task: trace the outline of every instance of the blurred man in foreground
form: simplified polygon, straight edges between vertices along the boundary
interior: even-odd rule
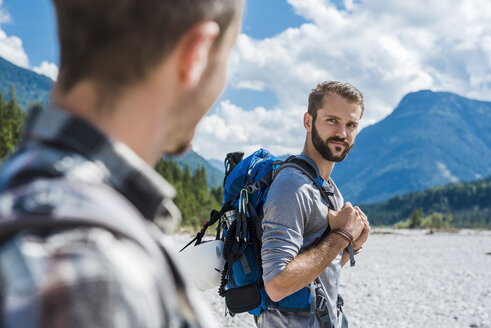
[[[0,167],[0,303],[2,327],[200,327],[209,324],[190,296],[184,281],[165,249],[166,239],[155,224],[170,232],[180,218],[172,199],[176,191],[151,168],[163,154],[180,154],[189,147],[196,125],[218,97],[225,84],[227,58],[238,33],[243,5],[242,0],[55,0],[61,53],[59,76],[53,90],[51,108],[33,108],[26,124],[24,139],[17,152]]]

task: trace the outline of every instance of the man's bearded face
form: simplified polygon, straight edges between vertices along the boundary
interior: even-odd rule
[[[323,158],[331,162],[340,162],[344,160],[355,143],[350,144],[345,138],[341,138],[334,136],[327,138],[326,141],[323,141],[316,127],[314,118],[312,125],[312,142],[314,146]],[[339,143],[343,143],[343,145],[333,144],[333,142]]]

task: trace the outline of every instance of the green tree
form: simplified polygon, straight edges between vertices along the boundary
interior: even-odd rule
[[[435,212],[430,215],[430,223],[432,228],[441,229],[442,227],[443,220],[443,216],[441,213]]]
[[[10,98],[9,102],[5,102],[2,94],[0,92],[0,162],[11,153],[12,153],[15,148],[21,139],[21,133],[24,122],[25,115],[20,106],[16,103],[15,94],[15,87],[12,85],[10,93]]]
[[[400,218],[408,218],[407,223],[408,223],[415,208],[419,208],[425,213],[445,213],[443,216],[442,228],[480,228],[491,229],[491,180],[491,176],[474,181],[450,184],[443,186],[438,186],[427,190],[394,197],[385,202],[376,204],[361,204],[360,206],[371,219],[371,224],[375,226],[392,225],[400,221]]]
[[[441,229],[443,225],[443,216],[441,213],[437,212],[433,212],[433,213],[425,218],[424,219],[421,225],[422,226],[428,228]]]
[[[451,212],[448,212],[445,217],[444,220],[443,227],[446,228],[450,228],[452,226],[453,216]]]
[[[223,186],[220,186],[216,187],[212,187],[211,191],[210,192],[211,194],[218,204],[222,204],[224,200],[223,196],[223,192],[224,192]]]
[[[411,229],[415,229],[420,227],[423,221],[423,214],[422,209],[418,208],[419,209],[415,209],[412,214],[409,221],[409,228]]]
[[[167,159],[163,160],[161,159],[157,164],[155,168],[158,173],[164,177],[167,181],[173,185],[176,191],[175,203],[180,210],[182,219],[181,226],[198,228],[207,220],[212,209],[219,209],[221,205],[223,197],[223,188],[219,187],[209,190],[207,184],[206,171],[204,167],[198,167],[193,174],[187,165],[182,171],[181,167],[173,160]]]

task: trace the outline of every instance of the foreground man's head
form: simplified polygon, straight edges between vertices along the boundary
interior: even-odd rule
[[[89,121],[110,136],[126,143],[146,161],[152,164],[164,153],[170,154],[181,153],[189,147],[196,125],[217,98],[225,85],[227,58],[238,34],[243,4],[243,0],[188,0],[184,1],[162,0],[53,0],[57,13],[60,44],[60,73],[54,89],[52,102],[54,106],[63,108]]]

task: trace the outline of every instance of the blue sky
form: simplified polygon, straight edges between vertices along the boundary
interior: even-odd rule
[[[2,29],[9,35],[16,36],[22,40],[23,47],[28,56],[30,67],[40,67],[43,61],[45,61],[59,65],[59,50],[56,32],[56,20],[54,8],[50,0],[3,0],[2,10],[10,15],[10,21],[2,25]],[[272,37],[290,27],[298,27],[307,21],[300,16],[295,14],[292,7],[284,0],[248,0],[244,15],[242,31],[255,39],[262,39]],[[228,99],[246,108],[253,108],[260,105],[270,107],[278,103],[275,94],[267,89],[261,92],[244,89],[236,89],[228,88],[224,92],[220,100]]]
[[[18,37],[22,40],[24,48],[29,57],[30,66],[39,66],[43,60],[58,64],[59,60],[57,39],[56,32],[56,20],[54,8],[50,0],[3,0],[2,10],[10,15],[10,22],[3,24],[2,29],[9,35],[14,35]],[[289,27],[297,27],[307,21],[294,13],[292,8],[285,0],[249,0],[247,6],[244,17],[243,26],[243,32],[255,38],[261,39],[274,36]]]
[[[58,64],[58,46],[56,32],[56,20],[53,6],[49,0],[3,0],[3,10],[9,14],[12,20],[8,23],[2,24],[2,29],[9,35],[15,35],[21,39],[25,50],[29,57],[29,62],[31,66],[39,66],[44,61],[53,62]]]
[[[229,83],[221,97],[197,128],[193,148],[206,158],[222,159],[227,152],[241,150],[248,153],[262,146],[277,154],[298,153],[303,145],[305,133],[301,122],[309,92],[319,82],[326,80],[339,80],[351,82],[365,94],[366,108],[361,127],[377,122],[389,114],[405,94],[423,89],[454,92],[475,99],[491,100],[491,0],[444,0],[429,2],[425,0],[402,1],[384,0],[359,1],[355,0],[248,0],[241,33],[229,61]],[[56,78],[58,66],[58,52],[54,11],[49,0],[0,0],[0,56],[28,69]]]

